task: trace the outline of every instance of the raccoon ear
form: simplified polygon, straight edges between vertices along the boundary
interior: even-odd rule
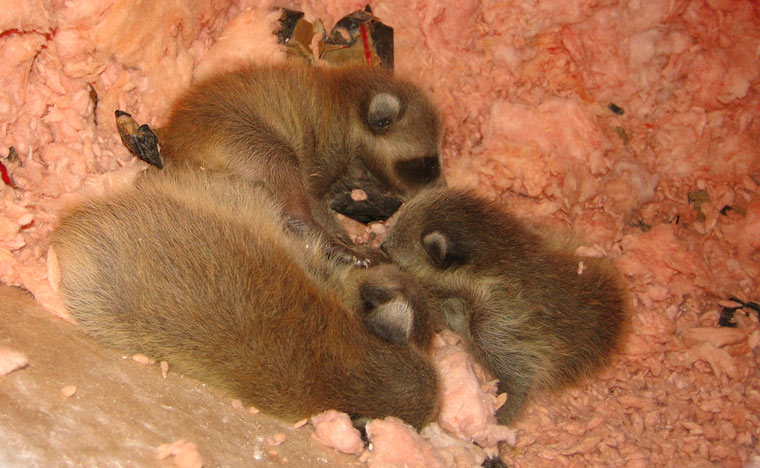
[[[370,127],[375,133],[385,133],[399,117],[401,110],[401,102],[398,96],[384,92],[376,94],[372,97],[368,107],[367,120]]]
[[[438,267],[445,268],[449,240],[441,231],[433,231],[432,232],[425,234],[422,239],[422,243],[433,264]]]
[[[432,231],[422,236],[422,243],[425,250],[430,258],[433,265],[439,268],[444,269],[463,264],[465,259],[461,253],[450,238],[440,231]]]
[[[405,301],[396,297],[394,293],[387,289],[367,284],[360,286],[360,295],[362,299],[364,310],[363,323],[370,332],[394,344],[402,344],[407,342],[411,335],[414,318],[414,309]]]

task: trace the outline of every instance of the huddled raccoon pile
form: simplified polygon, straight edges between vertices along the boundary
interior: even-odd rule
[[[613,269],[600,261],[586,259],[587,268],[579,275],[575,256],[554,248],[499,207],[472,194],[444,188],[439,151],[442,123],[422,91],[382,70],[361,68],[326,69],[293,64],[227,72],[196,84],[178,100],[166,126],[157,131],[166,168],[148,170],[131,188],[77,205],[61,217],[52,241],[60,266],[60,289],[66,306],[85,330],[107,345],[129,353],[141,353],[167,361],[182,372],[222,388],[246,402],[284,419],[295,420],[333,408],[359,419],[396,416],[419,429],[435,419],[439,404],[438,378],[428,356],[432,333],[446,325],[460,334],[478,360],[495,375],[509,398],[498,414],[500,422],[510,424],[534,389],[557,389],[601,368],[621,340],[625,314],[624,292]],[[373,182],[404,202],[380,250],[352,245],[329,207],[329,197],[361,180]]]

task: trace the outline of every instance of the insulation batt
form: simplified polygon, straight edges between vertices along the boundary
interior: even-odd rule
[[[333,410],[328,410],[311,418],[311,422],[315,429],[312,437],[319,442],[332,447],[344,453],[358,454],[364,449],[364,443],[358,430],[353,427],[350,417],[347,414]]]
[[[586,243],[580,251],[613,258],[626,277],[634,301],[631,333],[623,351],[604,373],[565,393],[537,398],[515,427],[515,439],[500,446],[508,466],[670,466],[731,467],[757,466],[760,455],[760,338],[757,315],[736,311],[736,328],[729,333],[716,326],[727,297],[760,300],[760,6],[752,0],[527,0],[516,2],[489,0],[390,0],[371,3],[375,14],[394,27],[396,73],[420,83],[440,106],[446,127],[443,156],[446,176],[451,185],[470,186],[543,224],[568,227]],[[174,97],[196,77],[236,62],[235,27],[251,35],[242,55],[261,61],[278,60],[283,54],[264,32],[273,26],[269,2],[250,0],[82,1],[6,0],[0,10],[0,160],[7,168],[14,187],[0,184],[0,281],[29,289],[41,303],[66,319],[64,310],[56,307],[46,265],[47,238],[61,207],[81,197],[129,182],[143,167],[120,143],[113,121],[114,108],[128,110],[138,121],[160,126]],[[286,2],[286,6],[304,11],[309,19],[322,18],[327,26],[366,3],[351,0]],[[444,467],[442,443],[433,448],[433,433],[450,438],[439,426],[430,426],[418,454],[435,457]],[[381,447],[382,428],[393,421],[375,421],[375,448]],[[418,433],[384,439],[418,442]],[[6,160],[12,146],[17,156]]]

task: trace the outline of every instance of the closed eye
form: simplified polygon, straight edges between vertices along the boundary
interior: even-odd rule
[[[441,168],[438,155],[433,155],[429,156],[421,157],[397,161],[394,165],[394,170],[399,177],[407,183],[417,186],[423,186],[438,180],[441,174]]]

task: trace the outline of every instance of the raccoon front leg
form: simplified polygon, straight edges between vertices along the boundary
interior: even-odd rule
[[[291,231],[303,236],[308,232],[321,234],[325,242],[325,255],[346,264],[351,264],[361,268],[367,268],[373,264],[381,263],[384,257],[378,251],[376,255],[373,249],[360,247],[352,244],[347,235],[343,234],[331,234],[320,224],[314,219],[310,211],[301,204],[296,203],[282,208],[286,225]]]
[[[372,259],[353,246],[344,230],[336,221],[332,221],[328,216],[320,215],[325,208],[321,206],[324,202],[311,196],[300,178],[297,166],[286,159],[277,163],[278,169],[270,171],[265,177],[266,182],[273,194],[275,199],[280,201],[286,226],[293,232],[300,234],[310,233],[320,235],[325,239],[326,253],[330,258],[335,258],[344,263],[366,268],[372,263]]]

